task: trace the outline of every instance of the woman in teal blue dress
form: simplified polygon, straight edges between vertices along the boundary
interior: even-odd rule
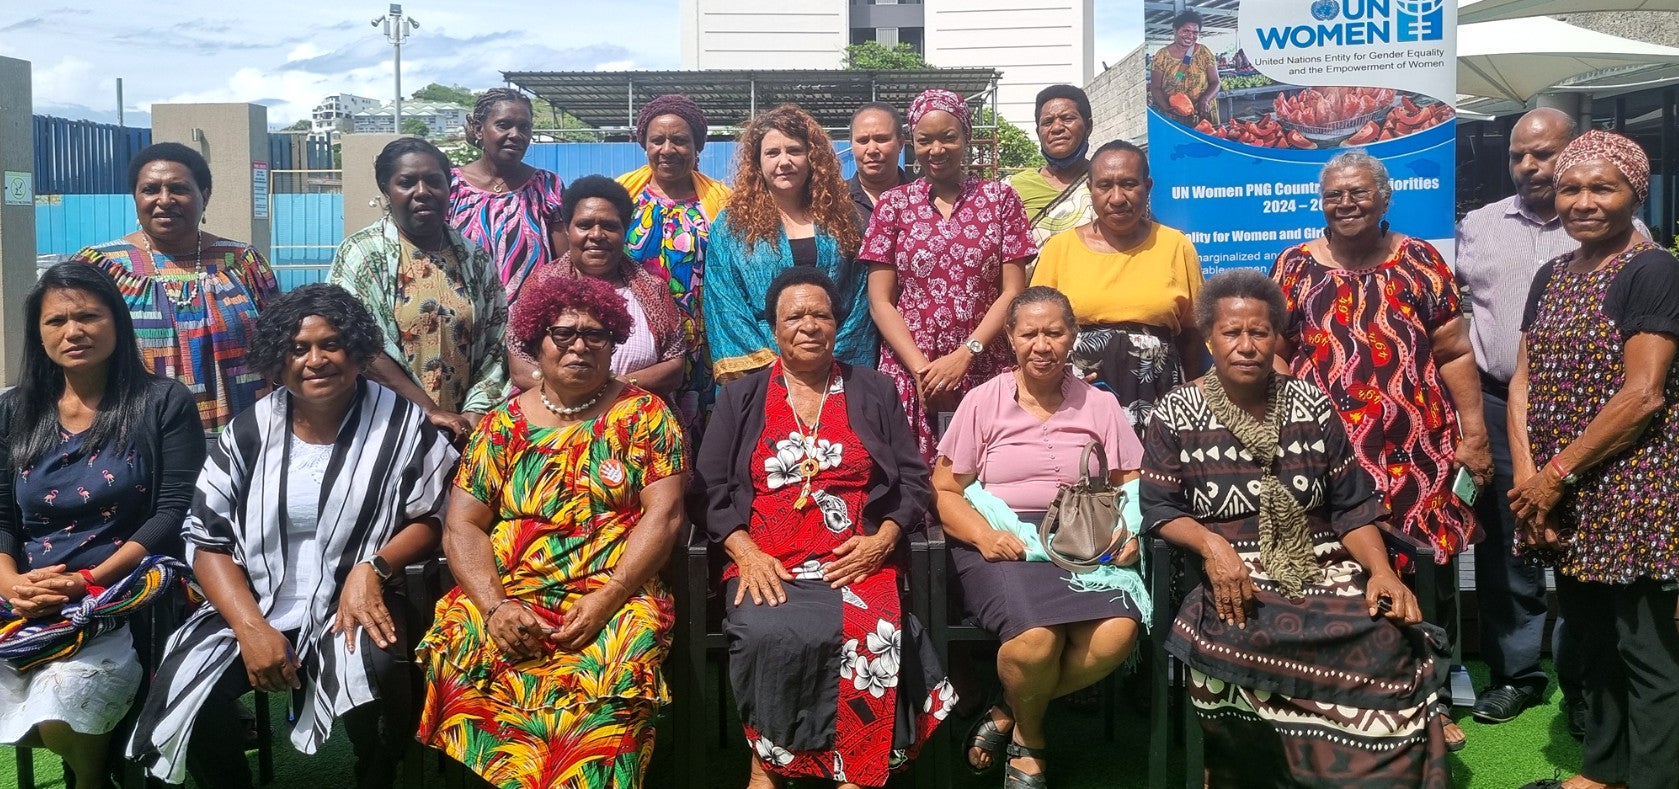
[[[839,287],[835,357],[846,365],[874,367],[880,340],[867,306],[865,268],[853,260],[862,236],[832,143],[815,120],[797,106],[788,103],[754,116],[742,133],[735,189],[711,230],[706,289],[703,302],[715,378],[721,385],[774,362],[776,345],[768,316],[760,311],[770,283],[780,271],[795,265],[811,265],[824,271]]]

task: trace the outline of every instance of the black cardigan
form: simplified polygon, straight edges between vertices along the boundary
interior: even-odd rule
[[[149,487],[148,517],[136,524],[126,539],[142,543],[150,554],[182,555],[183,526],[196,490],[196,482],[206,455],[205,434],[194,397],[185,386],[172,379],[153,377],[147,383],[146,417],[131,427],[130,437],[136,452],[147,454],[152,481]],[[26,539],[14,491],[15,468],[11,465],[11,418],[20,390],[13,389],[0,396],[0,552],[13,556],[20,571],[28,567],[22,548]]]
[[[920,529],[932,497],[929,470],[918,451],[892,380],[873,370],[840,364],[850,425],[878,470],[863,507],[864,531],[873,535],[882,520],[891,519],[907,533]],[[748,528],[754,497],[754,473],[751,458],[764,432],[766,395],[770,376],[768,367],[724,386],[719,396],[695,463],[695,487],[699,498],[691,514],[719,544],[734,530]]]

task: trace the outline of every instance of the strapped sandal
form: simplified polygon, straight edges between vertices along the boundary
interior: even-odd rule
[[[1000,754],[1011,741],[1012,727],[1006,732],[999,728],[992,718],[992,709],[998,709],[1006,716],[1012,719],[1012,713],[1004,703],[998,702],[988,706],[970,728],[966,740],[968,750],[977,749],[991,756],[989,765],[983,768],[974,765],[971,755],[965,751],[963,761],[972,774],[982,776],[997,772],[1005,760],[1000,758]]]
[[[1467,745],[1467,735],[1456,723],[1452,718],[1450,713],[1451,707],[1443,702],[1436,702],[1431,708],[1430,713],[1441,718],[1444,744],[1448,752],[1456,753],[1463,750]],[[1444,729],[1449,726],[1457,728],[1462,737],[1454,741],[1444,736]]]
[[[1003,789],[1048,789],[1047,772],[1047,747],[1032,748],[1015,743],[1011,740],[1005,749],[1008,758],[1034,758],[1046,763],[1046,770],[1037,774],[1028,774],[1009,764],[1005,770]]]

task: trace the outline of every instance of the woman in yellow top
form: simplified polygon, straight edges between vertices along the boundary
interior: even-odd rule
[[[1186,380],[1198,376],[1205,367],[1200,338],[1192,317],[1192,305],[1203,280],[1197,253],[1186,235],[1151,219],[1147,208],[1152,185],[1146,155],[1133,143],[1118,139],[1100,147],[1090,162],[1089,184],[1096,220],[1052,237],[1041,249],[1031,285],[1052,287],[1069,296],[1080,330],[1069,360],[1085,379],[1118,397],[1139,437],[1157,399]]]
[[[1149,88],[1151,105],[1175,121],[1192,126],[1203,119],[1216,128],[1221,123],[1217,102],[1220,86],[1216,57],[1210,49],[1198,42],[1203,26],[1203,18],[1195,11],[1185,11],[1172,19],[1173,41],[1156,52],[1151,61]],[[1185,98],[1173,101],[1175,94],[1181,94]]]

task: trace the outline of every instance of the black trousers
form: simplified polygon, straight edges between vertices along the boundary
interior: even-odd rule
[[[362,631],[355,654],[368,656],[377,702],[356,707],[338,718],[351,742],[355,760],[355,785],[360,789],[387,789],[396,785],[399,762],[413,737],[417,724],[413,700],[411,650],[405,630],[401,598],[387,594],[386,601],[399,636],[389,649],[381,649]],[[245,730],[236,712],[237,699],[252,690],[242,658],[236,660],[215,685],[197,717],[187,754],[187,767],[197,786],[233,789],[252,789],[253,782],[246,756]],[[284,633],[295,645],[297,630]],[[274,736],[284,739],[282,731]]]
[[[1483,389],[1484,410],[1494,463],[1494,478],[1477,501],[1476,514],[1485,536],[1476,546],[1474,559],[1481,655],[1489,666],[1491,686],[1515,685],[1543,696],[1549,680],[1540,662],[1547,611],[1546,588],[1543,568],[1529,564],[1512,554],[1517,538],[1517,523],[1509,504],[1508,491],[1514,487],[1512,462],[1507,430],[1507,403],[1500,394]],[[1576,695],[1578,681],[1564,643],[1560,619],[1553,643],[1557,668],[1566,695]]]
[[[1679,789],[1679,665],[1679,629],[1674,620],[1679,584],[1643,579],[1627,585],[1591,583],[1557,575],[1559,601],[1582,648],[1584,695],[1588,708],[1581,775],[1600,782],[1628,784],[1629,789]]]

